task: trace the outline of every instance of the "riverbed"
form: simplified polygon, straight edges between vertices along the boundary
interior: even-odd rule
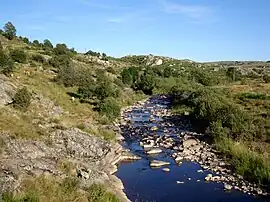
[[[123,120],[121,126],[121,132],[125,140],[122,144],[134,154],[142,158],[140,160],[128,162],[122,162],[119,166],[118,172],[116,174],[122,181],[124,185],[126,194],[131,201],[143,202],[146,201],[167,202],[190,201],[205,201],[209,202],[213,201],[235,201],[239,202],[262,201],[269,201],[266,197],[257,196],[258,188],[252,188],[253,192],[233,189],[238,186],[237,182],[226,185],[224,189],[224,182],[218,181],[205,180],[207,176],[221,176],[222,172],[217,174],[193,159],[189,160],[184,159],[178,162],[173,157],[178,143],[187,136],[203,136],[203,134],[196,133],[192,130],[192,126],[189,121],[185,116],[180,117],[172,116],[170,110],[170,97],[158,95],[152,97],[147,101],[124,111],[122,115]],[[170,165],[151,167],[150,164],[153,160],[157,160],[165,162]],[[154,154],[146,154],[153,148],[163,150]],[[151,144],[155,141],[156,145],[147,146]],[[172,142],[167,145],[168,139]],[[162,138],[168,138],[163,142]]]

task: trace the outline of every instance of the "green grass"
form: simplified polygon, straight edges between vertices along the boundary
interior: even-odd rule
[[[16,194],[4,193],[2,196],[2,201],[5,202],[76,202],[121,202],[113,193],[107,191],[103,185],[99,185],[95,184],[91,186],[85,190],[80,189],[78,179],[70,177],[66,178],[62,180],[57,180],[51,177],[46,177],[42,176],[35,179],[29,179],[24,181],[23,184],[22,192]]]
[[[266,100],[270,100],[270,96],[264,93],[248,92],[244,93],[243,93],[239,95],[239,98],[242,99],[253,99]]]
[[[260,154],[251,150],[247,148],[246,143],[244,143],[236,142],[230,139],[216,139],[216,146],[218,150],[225,154],[228,158],[228,159],[236,173],[239,174],[252,181],[255,181],[262,184],[266,184],[270,182],[270,164],[267,160],[263,154]]]

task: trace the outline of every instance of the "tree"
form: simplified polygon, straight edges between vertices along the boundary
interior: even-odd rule
[[[38,40],[34,40],[33,43],[34,46],[40,46],[40,42]]]
[[[30,44],[30,42],[28,38],[27,37],[23,37],[23,39],[22,39],[24,43],[29,44]]]
[[[135,67],[131,67],[127,69],[125,69],[121,72],[122,82],[125,84],[127,84],[131,86],[138,80],[139,75],[137,69]]]
[[[13,103],[12,103],[14,107],[14,108],[22,110],[26,110],[29,106],[31,102],[31,93],[26,89],[28,88],[24,87],[18,90],[17,91],[13,99]]]
[[[52,49],[53,47],[52,43],[49,41],[51,40],[45,39],[43,43],[45,48],[47,48]]]
[[[10,22],[7,22],[4,26],[4,36],[8,38],[10,40],[12,40],[15,36],[16,38],[16,29],[14,25]]]
[[[57,55],[67,55],[69,51],[69,50],[66,45],[67,44],[56,44],[56,47],[54,49],[54,53]]]
[[[153,75],[149,74],[144,74],[140,76],[140,79],[138,83],[136,84],[137,90],[141,90],[146,94],[151,95],[153,90],[155,86],[155,81]]]

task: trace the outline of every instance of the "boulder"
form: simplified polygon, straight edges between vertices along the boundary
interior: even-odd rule
[[[198,144],[199,142],[197,139],[191,138],[189,139],[188,139],[184,141],[183,142],[183,147],[186,148],[193,146]]]
[[[163,168],[162,171],[166,172],[170,172],[170,169],[168,168]]]
[[[154,160],[150,162],[150,167],[160,167],[166,165],[170,165],[170,162],[155,160]]]
[[[147,150],[147,154],[158,154],[162,152],[162,150],[158,148],[154,149],[152,149],[148,151]]]

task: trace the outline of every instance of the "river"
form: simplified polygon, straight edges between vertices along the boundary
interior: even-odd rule
[[[267,199],[232,189],[233,190],[224,191],[224,184],[219,182],[206,182],[205,177],[209,174],[216,174],[206,169],[202,169],[200,164],[191,161],[183,160],[181,164],[175,162],[174,158],[172,158],[173,149],[161,147],[162,152],[155,155],[147,155],[140,143],[143,138],[153,136],[162,136],[166,135],[175,139],[179,138],[179,134],[188,133],[192,132],[192,128],[187,119],[183,117],[162,116],[162,111],[167,113],[170,109],[170,98],[165,96],[152,96],[145,104],[138,106],[126,111],[124,114],[125,119],[130,121],[127,124],[121,126],[122,135],[126,138],[122,145],[126,148],[131,150],[131,152],[141,157],[141,160],[130,162],[122,162],[119,166],[118,172],[116,174],[122,181],[124,185],[126,194],[131,201],[144,202],[148,201],[165,202],[177,202],[181,201],[186,202],[200,201],[211,202],[235,201],[240,202],[263,201],[268,201]],[[149,165],[152,160],[160,160],[170,162],[170,165],[156,168],[151,168]],[[164,172],[161,168],[169,168],[171,172]],[[204,172],[197,172],[201,169]],[[155,130],[151,129],[156,126]]]

